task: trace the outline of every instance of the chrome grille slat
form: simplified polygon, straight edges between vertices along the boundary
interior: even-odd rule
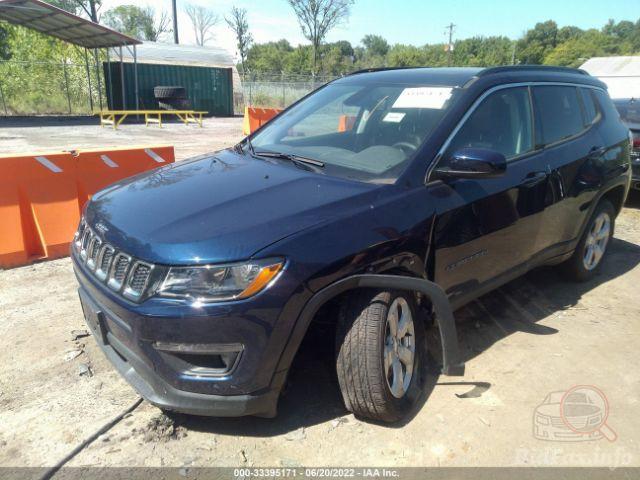
[[[91,240],[88,247],[87,252],[87,266],[92,270],[96,269],[97,258],[101,247],[102,241],[98,237],[94,235]]]
[[[145,296],[155,265],[138,260],[121,251],[119,251],[113,246],[103,241],[82,218],[74,237],[74,244],[81,260],[92,275],[100,281],[105,282],[110,289],[131,300],[138,301]]]
[[[113,247],[107,244],[103,246],[99,255],[97,265],[96,273],[96,277],[102,281],[104,281],[108,275],[111,264],[115,250]]]

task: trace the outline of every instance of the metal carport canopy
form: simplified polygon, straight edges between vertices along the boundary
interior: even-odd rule
[[[39,0],[0,0],[0,19],[12,24],[26,27],[88,49],[120,47],[140,44],[143,42],[83,18],[72,14],[54,6]]]

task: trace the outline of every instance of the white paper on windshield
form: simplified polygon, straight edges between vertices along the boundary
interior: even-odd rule
[[[405,88],[394,104],[392,108],[409,108],[432,109],[442,109],[445,103],[451,97],[452,89],[447,87],[420,87],[416,88]]]
[[[401,112],[390,112],[384,117],[383,121],[386,122],[395,123],[399,123],[402,121],[406,114]]]

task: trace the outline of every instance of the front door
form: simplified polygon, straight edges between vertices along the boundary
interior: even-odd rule
[[[497,90],[486,97],[470,115],[455,135],[443,153],[439,165],[444,165],[458,148],[471,147],[490,149],[502,153],[508,161],[506,173],[499,178],[452,179],[429,184],[432,194],[438,197],[438,211],[434,235],[435,259],[434,280],[446,290],[454,304],[479,294],[495,286],[495,282],[516,274],[523,268],[534,253],[537,234],[542,225],[545,189],[548,173],[543,152],[535,149],[531,96],[529,87],[511,87]]]

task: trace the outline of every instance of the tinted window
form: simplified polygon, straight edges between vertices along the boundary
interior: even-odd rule
[[[599,116],[597,110],[591,89],[579,88],[581,93],[583,102],[585,117],[585,125],[590,125],[596,122]]]
[[[574,87],[556,86],[542,86],[533,88],[535,102],[541,131],[537,138],[538,144],[547,145],[580,133],[584,128],[581,108],[578,98],[578,89]]]
[[[449,154],[460,148],[473,147],[490,149],[501,153],[508,159],[527,152],[533,150],[533,136],[531,106],[527,88],[511,88],[498,91],[487,97],[466,121],[451,143],[448,150]]]

